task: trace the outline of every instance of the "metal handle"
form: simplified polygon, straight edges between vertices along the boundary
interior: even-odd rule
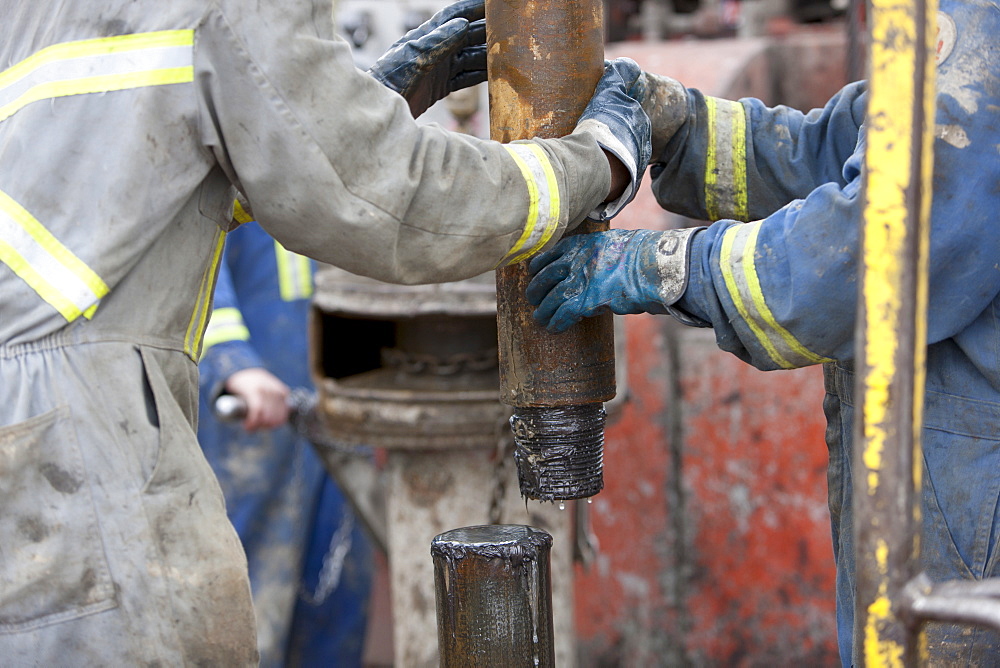
[[[246,401],[239,396],[227,394],[223,394],[215,399],[213,406],[213,413],[216,418],[223,422],[236,422],[242,420],[247,416],[248,408]]]

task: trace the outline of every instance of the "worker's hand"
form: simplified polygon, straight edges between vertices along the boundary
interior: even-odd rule
[[[564,331],[582,318],[609,311],[619,315],[645,312],[661,314],[670,313],[691,324],[691,318],[671,307],[683,294],[688,282],[690,242],[698,228],[666,231],[638,230],[617,230],[572,236],[564,239],[551,249],[536,256],[529,264],[529,273],[533,276],[526,290],[527,301],[538,307],[534,312],[534,319],[553,333]]]
[[[644,96],[641,104],[651,122],[652,134],[651,142],[652,146],[651,162],[665,162],[668,157],[664,154],[668,143],[688,117],[688,98],[687,89],[675,79],[651,73],[645,71],[644,76]]]
[[[243,398],[247,407],[247,414],[241,425],[246,431],[251,432],[261,429],[274,429],[286,423],[289,417],[288,399],[290,390],[281,380],[263,368],[247,368],[234,373],[226,380],[225,389],[227,393]]]
[[[645,93],[645,81],[642,71],[635,62],[627,58],[619,58],[605,63],[605,73],[599,81],[594,94],[581,116],[574,133],[588,132],[594,135],[606,154],[611,154],[609,161],[614,177],[617,166],[611,161],[618,160],[628,173],[628,178],[613,184],[604,205],[590,214],[591,218],[602,220],[613,217],[635,196],[650,156],[650,121],[641,106]]]
[[[484,0],[461,0],[440,11],[425,23],[404,35],[370,68],[369,73],[386,86],[402,95],[408,101],[413,117],[418,117],[433,104],[451,92],[486,81],[486,41]]]

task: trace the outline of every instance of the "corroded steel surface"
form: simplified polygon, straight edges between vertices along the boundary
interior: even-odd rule
[[[569,134],[590,98],[603,69],[603,4],[598,0],[486,0],[491,138],[505,142],[536,137],[551,138]],[[610,400],[615,394],[613,323],[610,315],[589,319],[558,336],[549,335],[531,320],[532,308],[523,297],[527,283],[526,262],[496,271],[501,374],[501,400],[512,406],[554,406],[577,405]]]
[[[438,635],[442,667],[483,666],[532,666],[550,668],[555,665],[549,557],[553,538],[545,532],[524,525],[486,525],[455,529],[435,537],[431,544],[431,552],[434,563]]]

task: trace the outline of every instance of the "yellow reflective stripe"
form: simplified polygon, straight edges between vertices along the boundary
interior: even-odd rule
[[[213,311],[203,338],[202,355],[214,345],[231,341],[246,341],[250,339],[250,334],[238,309],[233,307],[218,308]]]
[[[4,192],[0,190],[0,260],[6,264],[42,298],[60,313],[70,323],[81,316],[92,317],[98,303],[109,291],[108,286],[95,272],[61,243],[30,213]]]
[[[239,201],[240,200],[234,200],[232,218],[240,225],[253,221],[253,217],[247,212]]]
[[[834,360],[817,355],[806,348],[786,329],[779,324],[767,305],[755,266],[756,243],[761,227],[761,221],[747,224],[749,236],[745,243],[743,260],[744,276],[755,308],[763,319],[769,331],[780,336],[785,345],[786,353],[791,352],[800,359],[794,360],[797,366],[802,366],[801,359],[813,364],[829,362]]]
[[[311,297],[313,293],[312,271],[309,259],[286,249],[275,240],[274,245],[280,297],[285,301],[292,301]]]
[[[197,299],[185,336],[185,353],[193,360],[197,361],[200,357],[200,348],[203,334],[205,330],[216,277],[226,235],[220,230],[216,230],[212,257],[202,276]]]
[[[538,144],[526,143],[524,144],[509,144],[505,147],[519,168],[527,186],[529,197],[528,215],[521,236],[497,266],[515,264],[533,255],[549,241],[558,228],[561,204],[557,178],[547,155]]]
[[[710,97],[706,97],[708,139],[707,144],[705,179],[705,200],[708,217],[712,221],[727,218],[746,222],[749,218],[747,183],[746,144],[747,131],[745,108],[738,102]]]
[[[756,243],[761,225],[759,222],[731,226],[724,234],[720,257],[720,267],[729,294],[740,315],[774,363],[782,368],[795,368],[811,364],[833,361],[808,350],[786,329],[779,324],[767,305],[755,266]]]
[[[140,87],[192,82],[194,30],[172,30],[62,43],[47,47],[0,73],[0,122],[32,102],[58,97],[91,93],[100,93]]]

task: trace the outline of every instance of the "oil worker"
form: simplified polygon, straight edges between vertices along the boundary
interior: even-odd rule
[[[608,218],[634,193],[649,156],[649,121],[638,102],[641,71],[629,60],[610,61],[574,132],[565,138],[501,144],[417,124],[413,117],[450,90],[484,80],[482,2],[469,0],[445,10],[388,52],[368,73],[355,69],[347,42],[328,35],[332,9],[325,0],[196,1],[96,0],[87,3],[0,1],[0,298],[0,655],[6,665],[252,665],[259,659],[245,556],[227,516],[219,486],[197,443],[198,361],[225,235],[232,226],[234,198],[286,249],[377,279],[404,284],[466,278],[529,257],[589,216]]]
[[[256,223],[237,210],[242,225],[229,233],[220,262],[213,309],[204,337],[199,367],[201,387],[197,438],[220,484],[228,512],[246,554],[257,625],[257,639],[261,666],[361,666],[373,564],[372,547],[339,488],[326,473],[312,446],[289,425],[289,392],[312,390],[308,361],[308,316],[313,290],[314,261],[286,250]],[[219,419],[212,410],[216,399],[223,393],[243,399],[248,411],[242,423]]]
[[[768,108],[753,98],[734,101],[711,98],[665,77],[647,74],[645,107],[653,123],[652,187],[663,208],[713,223],[706,228],[606,232],[569,238],[532,260],[528,299],[537,306],[535,318],[556,333],[597,312],[672,314],[686,324],[713,327],[719,347],[764,371],[824,364],[829,454],[829,495],[837,573],[837,618],[842,661],[850,666],[854,646],[854,564],[851,465],[856,310],[865,133],[866,83],[848,84],[822,109],[805,114],[784,107]],[[996,218],[1000,204],[1000,128],[997,111],[1000,106],[1000,5],[991,0],[943,1],[938,19],[936,130],[931,233],[926,394],[925,399],[922,567],[933,580],[987,578],[998,574],[1000,527],[1000,231]],[[1000,640],[994,631],[942,624],[927,625],[931,662],[942,665],[993,665],[1000,656]]]

